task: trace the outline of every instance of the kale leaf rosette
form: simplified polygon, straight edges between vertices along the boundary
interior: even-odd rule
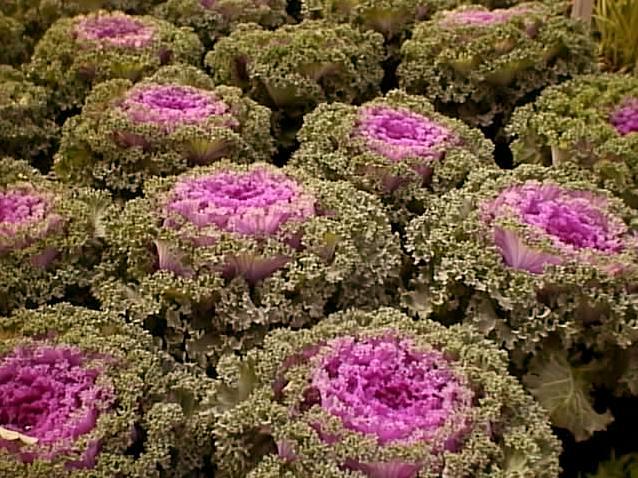
[[[70,189],[48,180],[24,162],[9,158],[0,159],[0,313],[5,314],[18,307],[37,305],[66,296],[69,300],[82,301],[90,285],[93,268],[101,261],[103,227],[102,220],[115,212],[109,197],[106,193],[80,188]]]
[[[449,328],[430,320],[414,321],[397,310],[383,308],[370,312],[353,310],[332,315],[310,329],[295,331],[278,329],[267,336],[262,348],[252,350],[243,358],[228,355],[220,361],[216,395],[217,411],[215,425],[217,476],[221,478],[321,476],[327,478],[412,478],[445,476],[463,478],[525,476],[556,478],[559,472],[558,457],[561,445],[552,434],[546,413],[508,372],[507,356],[471,326],[459,325]]]
[[[507,119],[515,105],[527,95],[577,74],[590,72],[594,67],[594,44],[583,22],[556,15],[553,9],[540,3],[525,3],[506,9],[489,10],[480,6],[463,6],[454,10],[438,12],[431,21],[419,23],[415,28],[412,38],[404,43],[401,50],[401,63],[397,73],[401,87],[414,94],[422,94],[430,99],[438,109],[457,116],[473,125],[489,126],[502,116]]]
[[[205,61],[212,71],[215,83],[239,86],[258,102],[271,108],[275,113],[274,123],[278,139],[285,144],[289,144],[301,125],[302,117],[320,103],[338,101],[346,103],[355,103],[368,100],[377,95],[383,74],[381,63],[384,57],[382,36],[373,32],[362,32],[348,25],[333,25],[319,21],[305,21],[300,24],[284,26],[274,31],[265,30],[254,24],[243,24],[227,37],[219,40],[213,50],[207,54]]]
[[[393,220],[404,224],[412,216],[421,212],[432,194],[438,194],[461,185],[470,171],[482,167],[496,166],[492,154],[492,146],[479,130],[472,129],[460,121],[448,118],[435,112],[433,106],[422,97],[409,95],[399,90],[393,90],[383,97],[359,106],[353,106],[340,103],[322,104],[304,118],[304,124],[299,134],[300,148],[293,156],[290,164],[304,169],[316,176],[332,180],[347,180],[358,188],[379,195],[388,207]]]
[[[286,11],[287,2],[283,0],[169,0],[155,7],[154,14],[178,26],[184,26],[191,27],[199,36],[202,42],[208,47],[212,47],[218,38],[228,35],[239,23],[255,23],[271,29],[276,28],[286,23],[288,19]]]
[[[221,352],[233,349],[242,350],[259,342],[270,328],[278,326],[298,327],[322,318],[326,310],[352,306],[371,307],[386,304],[396,289],[401,261],[400,247],[380,203],[374,196],[358,191],[347,183],[321,181],[302,171],[276,168],[265,163],[239,165],[224,161],[205,168],[197,168],[178,177],[149,179],[145,185],[144,198],[128,201],[119,219],[106,227],[113,258],[106,263],[114,277],[96,288],[105,308],[127,313],[129,319],[142,324],[161,340],[165,348],[178,358],[193,361],[204,367],[214,365]]]
[[[25,79],[22,73],[6,65],[0,65],[0,156],[5,155],[27,159],[39,166],[48,163],[48,157],[53,145],[57,140],[59,129],[52,118],[52,112],[49,106],[49,92],[44,88],[33,84]]]
[[[212,386],[204,375],[184,368],[154,349],[151,337],[141,329],[125,323],[118,317],[65,304],[33,310],[22,310],[0,322],[0,475],[8,477],[53,478],[174,477],[192,477],[209,463],[212,449],[210,412],[200,405]]]
[[[61,18],[86,13],[102,8],[108,10],[120,10],[129,13],[143,14],[148,12],[153,4],[157,4],[161,0],[4,0],[0,4],[0,12],[14,19],[24,27],[25,34],[29,42],[37,42],[51,25]]]
[[[92,86],[109,79],[121,78],[136,81],[157,71],[161,66],[174,63],[199,64],[203,50],[201,42],[191,30],[184,28],[180,29],[169,23],[149,16],[133,16],[118,12],[99,11],[94,13],[59,20],[51,27],[37,44],[30,63],[25,66],[25,70],[33,81],[51,88],[57,107],[62,110],[80,107]]]
[[[599,184],[624,199],[628,205],[638,209],[638,190],[635,185],[638,178],[638,88],[638,79],[629,75],[613,74],[581,76],[562,84],[545,89],[535,102],[517,109],[508,128],[510,134],[516,138],[512,145],[515,163],[533,163],[557,167],[565,163],[576,164],[585,169],[593,170]]]
[[[241,90],[235,87],[215,86],[206,74],[191,66],[175,65],[164,67],[151,77],[136,84],[128,80],[111,80],[96,86],[87,99],[81,114],[66,121],[63,131],[61,146],[55,160],[55,173],[66,182],[104,187],[117,192],[137,192],[147,177],[181,173],[191,166],[209,164],[223,157],[239,162],[248,162],[269,159],[274,151],[274,142],[270,134],[270,110],[243,96]]]
[[[636,213],[606,191],[597,188],[585,172],[572,168],[557,170],[524,164],[511,172],[477,172],[462,189],[453,191],[432,202],[423,216],[414,220],[408,227],[408,247],[418,271],[406,299],[408,307],[422,317],[434,315],[443,320],[457,320],[464,317],[511,351],[514,362],[527,376],[528,385],[551,412],[555,424],[568,429],[579,439],[585,439],[595,431],[604,429],[611,420],[610,413],[599,413],[588,403],[591,384],[602,378],[603,369],[595,370],[599,365],[627,354],[628,347],[638,339],[637,301],[638,267],[636,226]],[[524,361],[532,355],[532,363]]]
[[[301,0],[301,11],[304,18],[309,19],[325,19],[332,22],[345,23],[350,23],[364,29],[375,30],[383,35],[391,49],[397,48],[410,36],[412,29],[416,23],[429,19],[438,11],[451,9],[466,4],[480,4],[490,8],[499,8],[511,6],[521,2],[517,0],[372,0]],[[548,0],[546,3],[555,7],[557,11],[565,10],[559,6],[562,0]]]

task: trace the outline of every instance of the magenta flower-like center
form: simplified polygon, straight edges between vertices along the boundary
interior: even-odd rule
[[[166,85],[141,85],[132,89],[120,105],[120,107],[132,121],[140,123],[153,123],[169,129],[181,124],[195,124],[204,122],[210,117],[223,115],[229,113],[229,108],[224,102],[220,100],[210,91],[182,85],[170,84]],[[234,120],[229,116],[228,121],[234,124]]]
[[[363,137],[370,149],[394,161],[399,161],[411,157],[436,157],[452,137],[451,132],[446,128],[423,116],[405,109],[378,106],[365,108],[360,112],[357,131],[359,136]]]
[[[88,366],[88,358],[80,349],[64,346],[42,346],[34,348],[26,347],[19,348],[0,359],[0,426],[36,439],[38,446],[43,449],[43,458],[51,459],[59,453],[70,450],[74,440],[92,430],[95,426],[100,413],[109,407],[112,400],[112,391],[103,385],[98,384],[97,380],[101,373],[98,369]],[[0,446],[10,450],[15,449],[16,443],[0,439]],[[94,459],[97,450],[92,450],[92,456],[85,455],[83,459],[86,465]]]
[[[509,9],[498,9],[490,11],[481,9],[467,9],[456,11],[447,11],[441,21],[442,24],[452,26],[456,25],[485,26],[497,24],[506,22],[513,17],[520,14],[525,13],[526,9],[516,8]]]
[[[301,221],[315,214],[315,200],[313,196],[305,192],[298,183],[284,174],[259,168],[246,172],[221,172],[202,177],[181,181],[174,187],[167,208],[169,212],[177,213],[198,227],[214,226],[223,230],[246,235],[273,235],[285,222]]]
[[[120,13],[113,13],[111,14],[102,14],[83,17],[75,24],[75,33],[77,38],[81,40],[96,42],[101,44],[122,47],[140,48],[145,46],[152,42],[155,36],[155,29],[136,18]]]
[[[12,187],[0,192],[0,252],[7,250],[24,247],[36,239],[46,235],[61,224],[62,218],[57,214],[51,211],[52,206],[50,198],[34,190],[30,185]]]
[[[209,8],[211,8],[217,4],[217,0],[200,0],[201,5],[205,8],[211,9]]]
[[[628,100],[627,100],[611,114],[610,121],[611,123],[621,135],[626,135],[631,133],[638,132],[638,98],[633,98]]]
[[[553,184],[543,184],[533,181],[506,189],[495,199],[485,204],[483,210],[489,220],[514,215],[523,223],[548,236],[556,247],[565,252],[572,252],[586,249],[606,253],[618,253],[624,249],[624,237],[627,232],[627,227],[622,219],[610,213],[606,199],[590,192],[565,189]]]
[[[45,198],[36,194],[31,191],[17,189],[0,192],[0,233],[8,226],[12,228],[16,225],[24,225],[41,221],[47,216],[49,209],[49,203]]]
[[[341,420],[345,428],[375,436],[380,444],[412,442],[431,439],[440,428],[457,412],[472,405],[472,392],[450,367],[450,363],[437,351],[424,352],[416,350],[410,340],[388,337],[358,339],[350,337],[336,339],[327,345],[332,349],[330,353],[321,357],[312,376],[312,386],[319,392],[321,407]]]

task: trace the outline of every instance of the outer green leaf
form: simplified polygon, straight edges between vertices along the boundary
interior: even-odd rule
[[[524,379],[526,385],[542,406],[549,411],[553,424],[559,427],[568,429],[574,436],[577,441],[584,441],[596,432],[604,430],[614,420],[612,415],[608,410],[601,414],[594,410],[590,393],[592,386],[591,382],[588,378],[591,373],[591,368],[583,367],[579,368],[573,367],[561,353],[553,351],[546,354],[538,355],[533,359],[528,373]]]

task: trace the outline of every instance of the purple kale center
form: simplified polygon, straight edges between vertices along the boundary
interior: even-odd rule
[[[455,26],[465,25],[478,26],[486,26],[498,24],[506,22],[516,15],[520,15],[528,12],[528,8],[524,7],[515,7],[508,9],[497,9],[490,11],[478,8],[474,9],[466,9],[446,12],[442,20],[442,25]]]
[[[27,461],[36,458],[53,459],[57,454],[70,451],[75,440],[93,429],[101,412],[109,406],[112,400],[112,390],[96,383],[101,371],[87,367],[88,357],[79,349],[63,346],[43,346],[39,347],[21,347],[0,359],[0,426],[38,440],[37,445],[43,449],[42,454],[25,454],[21,457]],[[94,460],[98,449],[89,447],[83,458],[83,464],[89,466]],[[0,440],[0,446],[15,451],[16,442]]]
[[[443,148],[453,136],[448,129],[425,117],[405,109],[398,109],[386,107],[367,107],[361,112],[357,131],[359,135],[365,139],[369,148],[378,153],[394,161],[399,161],[411,157],[424,157],[431,158],[440,155]]]
[[[48,201],[43,197],[29,191],[17,190],[0,191],[0,231],[2,231],[2,225],[7,224],[16,225],[37,222],[45,218],[48,212],[49,206]]]
[[[227,114],[229,110],[228,106],[211,92],[188,86],[171,84],[167,85],[142,85],[133,89],[120,105],[120,107],[132,121],[140,123],[154,123],[169,129],[181,124],[195,124],[205,122],[209,117]]]
[[[493,201],[485,205],[489,220],[513,215],[522,222],[549,236],[556,247],[568,251],[590,249],[606,253],[617,253],[622,251],[624,247],[623,237],[628,230],[622,219],[609,213],[606,199],[589,192],[565,189],[553,184],[540,184],[532,180],[522,185],[506,189]]]
[[[621,135],[626,135],[631,133],[638,132],[638,99],[634,98],[627,100],[611,114],[610,122]]]
[[[388,336],[362,339],[346,338],[335,339],[330,345],[332,352],[324,356],[313,373],[311,387],[319,393],[321,407],[333,415],[339,417],[346,428],[377,437],[380,445],[394,442],[405,443],[431,439],[442,426],[458,411],[471,406],[473,393],[450,367],[450,363],[437,351],[422,352],[414,349],[411,341]]]
[[[83,17],[75,24],[75,33],[78,39],[88,41],[97,42],[114,46],[139,48],[147,45],[154,39],[155,33],[154,29],[141,21],[130,16],[119,13],[102,15],[95,15]]]
[[[274,235],[284,223],[303,220],[315,215],[315,200],[312,196],[304,192],[302,187],[294,180],[281,173],[256,168],[248,172],[221,172],[202,177],[181,181],[174,188],[167,208],[169,213],[176,213],[198,227],[214,226],[220,229],[245,235]],[[169,220],[168,225],[173,225],[173,221]]]

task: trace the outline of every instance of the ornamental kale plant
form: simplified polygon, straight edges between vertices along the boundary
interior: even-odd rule
[[[628,348],[638,337],[636,286],[638,282],[636,224],[636,213],[606,191],[597,189],[581,171],[567,168],[559,170],[526,165],[509,172],[483,170],[473,175],[462,189],[452,191],[431,203],[423,216],[414,220],[409,226],[407,247],[418,269],[405,304],[421,317],[435,316],[448,321],[464,318],[511,351],[513,361],[526,376],[527,383],[541,403],[551,411],[554,424],[569,429],[580,441],[611,422],[611,413],[598,413],[590,403],[590,387],[598,380],[608,378],[611,361],[621,357],[627,361]],[[531,363],[524,362],[529,355],[535,355]]]
[[[203,367],[214,366],[221,351],[245,349],[259,343],[268,329],[278,326],[299,327],[322,318],[326,310],[352,306],[371,307],[386,304],[396,289],[401,260],[400,247],[378,200],[344,182],[321,181],[302,171],[263,164],[239,165],[222,161],[209,167],[197,168],[178,177],[149,179],[144,186],[144,198],[129,201],[117,221],[109,222],[106,228],[113,255],[107,264],[113,277],[95,288],[105,308],[127,313],[129,319],[143,325],[159,338],[166,349],[180,359],[196,362]]]
[[[100,11],[96,13],[58,20],[37,44],[31,62],[24,67],[34,82],[51,87],[56,106],[62,110],[80,107],[92,86],[109,79],[121,78],[137,81],[153,73],[164,65],[176,63],[198,64],[203,53],[203,46],[195,34],[188,29],[180,29],[164,21],[148,16],[131,16],[118,12]]]
[[[638,193],[635,186],[638,179],[638,110],[638,78],[626,75],[605,74],[581,76],[565,83],[546,89],[534,103],[517,109],[508,128],[509,133],[517,139],[511,144],[515,162],[559,166],[568,162],[593,171],[600,186],[612,191],[632,207],[638,208]]]
[[[138,477],[189,477],[203,469],[212,451],[211,426],[208,412],[200,404],[211,385],[204,376],[181,367],[154,350],[151,337],[141,330],[105,313],[60,304],[35,310],[23,310],[0,322],[0,475],[10,477],[49,478],[111,478],[115,476]]]
[[[59,129],[51,118],[52,114],[49,104],[49,92],[44,88],[33,84],[25,79],[22,73],[6,65],[0,65],[0,156],[7,155],[34,161],[40,166],[45,162],[53,144],[57,139]]]
[[[148,12],[153,4],[159,3],[159,0],[4,0],[0,4],[0,12],[14,19],[24,26],[25,34],[30,41],[37,41],[53,23],[61,18],[84,14],[102,8],[106,10],[120,10],[129,13],[143,14]]]
[[[344,23],[349,23],[365,30],[373,30],[383,35],[390,54],[393,58],[397,56],[401,44],[407,37],[415,22],[422,21],[429,18],[435,9],[450,8],[459,2],[456,0],[434,1],[426,0],[301,0],[301,10],[303,18],[316,20],[325,19],[331,22]]]
[[[217,391],[217,415],[215,425],[217,473],[220,478],[302,476],[391,478],[448,477],[469,478],[517,476],[558,477],[560,442],[552,435],[546,414],[508,373],[506,355],[471,327],[460,325],[449,328],[429,320],[413,321],[396,310],[384,308],[373,312],[353,310],[335,314],[308,330],[275,330],[266,337],[263,348],[253,349],[243,358],[228,355],[220,361]]]
[[[5,314],[18,307],[39,305],[64,296],[69,300],[82,301],[85,294],[81,291],[89,287],[93,268],[101,261],[103,227],[102,220],[114,212],[108,194],[81,188],[69,189],[47,179],[23,162],[9,158],[0,159],[0,313]]]
[[[270,110],[243,96],[241,90],[235,87],[215,86],[207,75],[191,66],[177,65],[164,67],[151,77],[134,85],[130,80],[111,80],[96,86],[87,99],[82,114],[71,118],[65,123],[61,145],[55,161],[55,173],[65,182],[105,187],[118,192],[138,192],[144,180],[155,175],[167,175],[179,173],[194,165],[205,165],[225,157],[241,163],[269,159],[274,151],[274,142],[270,134]]]
[[[304,18],[309,19],[326,19],[332,22],[349,23],[381,33],[389,44],[398,47],[409,35],[415,23],[429,19],[438,11],[451,9],[464,4],[480,4],[490,8],[508,7],[522,2],[518,0],[302,0],[301,10]],[[561,0],[549,0],[545,2],[551,5],[558,4]]]
[[[489,10],[478,6],[466,6],[450,11],[439,12],[431,21],[420,23],[415,27],[413,37],[404,43],[401,50],[402,61],[397,73],[401,87],[412,93],[426,95],[440,110],[459,117],[473,125],[489,126],[502,116],[507,119],[516,103],[523,99],[529,94],[577,74],[591,71],[594,67],[594,44],[584,23],[555,14],[554,9],[539,3],[524,3],[508,9]]]
[[[317,21],[305,21],[300,24],[283,26],[275,31],[267,31],[253,24],[247,24],[237,28],[231,35],[218,41],[213,51],[207,54],[205,62],[213,71],[215,83],[239,86],[258,102],[271,108],[275,113],[274,121],[278,139],[284,144],[290,144],[301,124],[302,117],[320,103],[338,101],[349,103],[366,101],[377,95],[383,74],[381,63],[384,57],[382,36],[373,32],[362,32],[348,25],[333,25]]]
[[[299,134],[300,148],[292,158],[291,164],[304,169],[315,176],[333,180],[348,180],[358,188],[379,195],[388,207],[393,220],[405,224],[412,215],[422,213],[432,193],[438,194],[461,185],[471,170],[494,165],[491,144],[480,131],[471,129],[460,121],[451,119],[435,112],[433,106],[421,97],[408,95],[400,90],[394,90],[382,97],[357,107],[340,103],[322,104],[304,118],[304,124]]]
[[[156,7],[154,11],[156,15],[178,26],[187,26],[193,28],[198,34],[205,46],[212,47],[218,38],[228,35],[233,28],[241,23],[256,23],[267,28],[276,28],[287,22],[286,0],[169,0]]]

